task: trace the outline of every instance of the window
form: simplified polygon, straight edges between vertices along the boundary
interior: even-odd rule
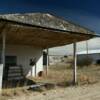
[[[15,66],[17,65],[17,56],[7,56],[6,55],[5,60],[6,65]]]

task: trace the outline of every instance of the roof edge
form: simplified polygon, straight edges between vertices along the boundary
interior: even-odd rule
[[[35,27],[49,30],[54,31],[61,32],[65,33],[68,32],[72,34],[77,33],[75,34],[86,35],[88,36],[89,35],[92,37],[100,37],[100,35],[98,34],[88,34],[81,32],[76,32],[64,30],[57,29],[45,27],[36,25],[34,25],[26,23],[14,21],[6,19],[4,19],[0,18],[0,21],[7,22],[9,23],[21,25],[31,27]],[[95,32],[94,31],[94,33],[95,33]]]

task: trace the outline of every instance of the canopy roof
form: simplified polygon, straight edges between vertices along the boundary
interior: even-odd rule
[[[72,23],[68,21],[62,20],[64,19],[59,18],[47,13],[26,13],[24,14],[8,14],[0,15],[0,34],[0,36],[3,31],[4,32],[6,33],[6,43],[9,44],[27,45],[37,46],[38,47],[47,48],[52,47],[59,46],[67,44],[71,44],[71,43],[80,41],[87,40],[95,36],[95,33],[92,31],[88,29]],[[0,37],[0,41],[2,40],[1,35]]]

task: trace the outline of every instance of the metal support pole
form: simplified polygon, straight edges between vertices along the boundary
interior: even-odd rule
[[[77,82],[77,60],[76,47],[76,43],[74,43],[73,46],[73,54],[74,52],[73,56],[74,60],[73,67],[73,84],[75,85]]]

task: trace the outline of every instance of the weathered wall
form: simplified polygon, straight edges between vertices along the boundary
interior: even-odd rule
[[[24,70],[24,73],[26,76],[29,75],[27,76],[31,75],[31,71],[32,73],[32,75],[35,76],[34,66],[30,66],[29,63],[30,65],[30,59],[34,57],[36,57],[37,61],[36,65],[37,69],[37,72],[35,73],[39,73],[38,72],[43,70],[43,66],[42,62],[43,64],[42,57],[42,49],[40,48],[33,47],[27,46],[13,45],[6,45],[6,55],[8,56],[12,56],[10,55],[15,56],[17,56],[17,65],[22,65]]]

